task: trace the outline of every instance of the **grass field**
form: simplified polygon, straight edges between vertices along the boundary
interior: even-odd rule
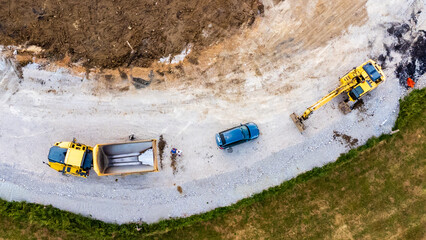
[[[187,218],[163,221],[152,225],[142,224],[128,224],[124,225],[108,224],[56,209],[52,207],[18,202],[7,202],[0,199],[0,238],[9,239],[167,239],[357,239],[426,239],[426,193],[425,189],[426,149],[425,133],[426,123],[426,89],[414,91],[401,102],[400,113],[394,128],[399,129],[398,133],[370,139],[366,144],[343,155],[335,162],[320,168],[316,168],[278,186],[264,191],[231,206],[217,209],[207,213]]]

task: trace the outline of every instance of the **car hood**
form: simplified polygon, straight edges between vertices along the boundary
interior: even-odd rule
[[[250,132],[251,138],[252,139],[254,139],[258,137],[259,135],[259,130],[256,124],[252,123],[249,123],[245,124],[248,128]]]

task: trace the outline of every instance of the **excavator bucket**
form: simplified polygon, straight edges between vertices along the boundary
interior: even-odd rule
[[[293,112],[290,116],[291,120],[292,119],[296,126],[299,130],[301,132],[303,132],[305,129],[305,125],[303,123],[301,118],[294,113]]]

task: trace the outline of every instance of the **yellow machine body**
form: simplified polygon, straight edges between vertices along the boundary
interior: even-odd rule
[[[314,104],[306,109],[306,111],[300,116],[294,113],[290,115],[291,118],[301,132],[306,129],[303,123],[304,119],[305,120],[315,111],[336,97],[343,93],[346,93],[349,101],[353,102],[359,99],[367,93],[376,88],[377,86],[385,81],[385,76],[381,67],[377,63],[372,60],[368,60],[368,61],[357,67],[352,70],[340,79],[340,85],[334,90],[322,98]],[[350,111],[350,107],[345,103],[343,104],[339,104],[339,107],[346,113]]]
[[[48,157],[49,161],[48,165],[52,168],[64,174],[68,174],[85,178],[89,175],[89,171],[91,167],[92,163],[92,147],[82,144],[74,142],[56,142],[49,152],[49,156]]]
[[[98,144],[93,148],[84,144],[76,143],[74,138],[74,142],[57,142],[50,149],[48,157],[49,161],[48,165],[52,168],[64,174],[68,174],[87,178],[92,165],[94,170],[99,176],[116,175],[124,175],[148,172],[158,172],[157,147],[155,138],[151,140],[137,141],[122,143]]]

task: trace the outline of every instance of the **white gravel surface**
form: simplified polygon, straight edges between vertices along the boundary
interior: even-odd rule
[[[122,223],[136,221],[154,222],[172,217],[182,217],[229,205],[316,167],[336,160],[340,154],[348,151],[350,147],[340,138],[334,136],[334,130],[358,140],[357,146],[364,144],[368,138],[390,132],[397,116],[398,100],[407,92],[399,84],[394,74],[395,66],[402,57],[392,52],[393,59],[385,70],[387,81],[365,97],[364,111],[356,110],[345,116],[337,110],[338,100],[334,100],[312,115],[306,123],[309,128],[301,135],[288,116],[293,112],[302,113],[306,108],[338,85],[338,79],[354,67],[385,52],[383,43],[391,44],[395,39],[386,32],[391,22],[408,22],[412,12],[424,8],[426,2],[409,0],[371,1],[365,3],[369,18],[363,24],[349,27],[323,44],[307,44],[302,41],[283,46],[287,39],[283,32],[292,33],[292,27],[297,28],[301,22],[291,15],[295,1],[284,1],[277,5],[265,0],[266,16],[256,21],[256,27],[248,29],[232,41],[239,41],[239,48],[220,53],[241,63],[242,71],[225,73],[224,78],[243,78],[245,82],[239,90],[245,92],[241,98],[235,99],[233,89],[222,89],[222,95],[212,94],[212,90],[196,84],[184,84],[162,89],[152,87],[124,92],[106,90],[99,94],[97,81],[90,76],[73,74],[68,70],[60,68],[54,72],[39,64],[30,64],[23,68],[23,79],[19,78],[13,58],[6,57],[10,47],[3,47],[0,53],[0,197],[7,200],[24,200],[53,206],[109,222]],[[139,139],[158,138],[162,133],[167,143],[163,162],[165,166],[160,172],[120,177],[97,177],[94,172],[88,179],[62,176],[41,162],[46,161],[49,148],[55,141],[68,141],[75,137],[81,142],[89,145],[126,141],[129,134],[133,134]],[[252,121],[258,124],[262,135],[256,140],[233,148],[232,152],[217,149],[214,137],[215,133],[239,123]],[[177,163],[177,173],[173,174],[169,151],[173,146],[184,151]],[[221,81],[217,70],[211,70],[207,76],[198,76],[204,82]],[[421,13],[418,24],[415,28],[424,28],[425,14]],[[270,89],[289,89],[279,94],[271,94]],[[252,69],[254,62],[258,62],[261,76]],[[253,53],[256,60],[244,62]],[[254,51],[260,46],[268,51]],[[417,84],[424,88],[424,78]],[[183,193],[177,192],[177,185],[182,187]],[[321,35],[323,29],[312,29]],[[216,58],[210,61],[221,61]]]

